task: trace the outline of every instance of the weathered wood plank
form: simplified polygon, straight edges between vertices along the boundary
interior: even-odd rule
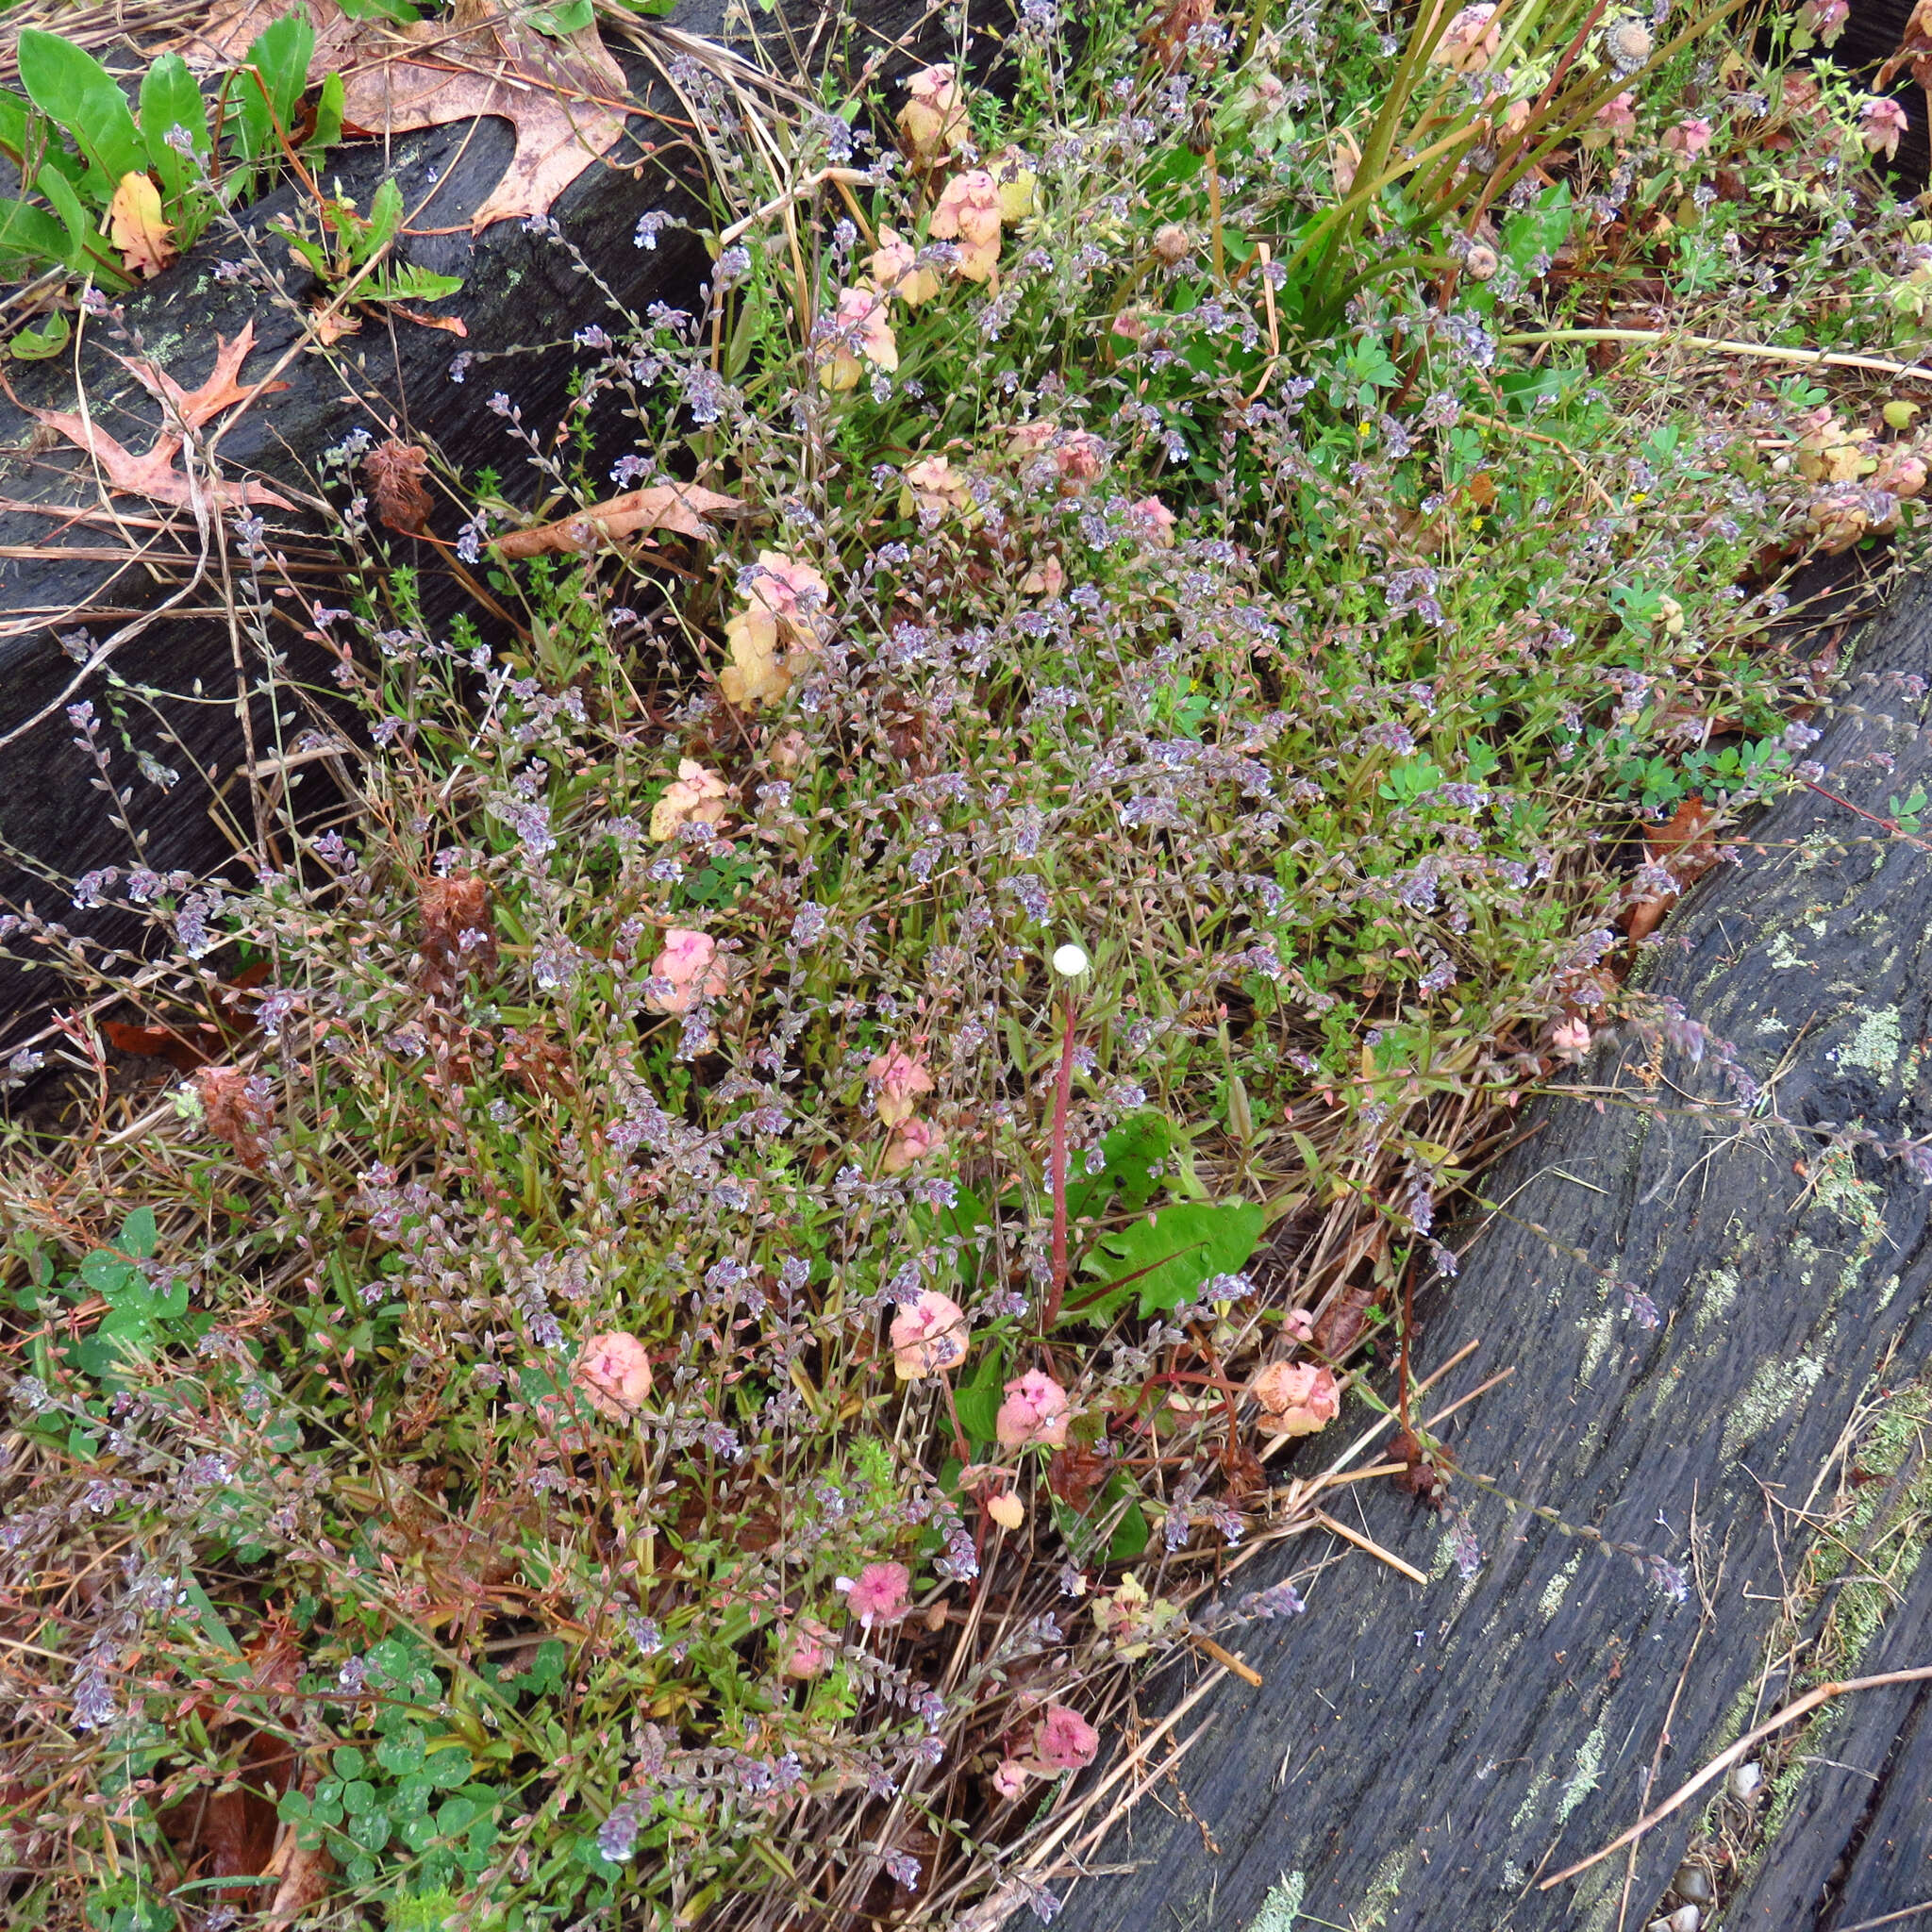
[[[1641,1925],[1668,1883],[1696,1819],[1693,1807],[1649,1835],[1627,1866],[1622,1856],[1547,1893],[1535,1881],[1606,1842],[1738,1733],[1758,1682],[1764,1645],[1810,1531],[1795,1511],[1831,1491],[1860,1400],[1923,1373],[1932,1342],[1932,1195],[1896,1158],[1832,1140],[1845,1123],[1893,1140],[1932,1126],[1932,871],[1921,847],[1863,838],[1870,825],[1806,791],[1766,813],[1744,866],[1711,877],[1664,930],[1650,985],[1735,1046],[1764,1097],[1740,1120],[1720,1066],[1631,1040],[1598,1050],[1573,1093],[1541,1105],[1534,1133],[1485,1184],[1509,1212],[1485,1224],[1452,1291],[1424,1297],[1424,1362],[1481,1343],[1441,1391],[1444,1401],[1508,1364],[1515,1376],[1447,1425],[1462,1463],[1607,1537],[1655,1552],[1692,1573],[1689,1602],[1675,1604],[1642,1569],[1460,1485],[1486,1555],[1475,1575],[1459,1579],[1439,1522],[1388,1484],[1349,1491],[1349,1520],[1435,1578],[1419,1590],[1367,1557],[1301,1542],[1246,1567],[1244,1590],[1343,1554],[1307,1583],[1307,1615],[1249,1629],[1234,1644],[1266,1684],[1217,1691],[1210,1729],[1177,1774],[1185,1807],[1160,1789],[1092,1859],[1126,1871],[1078,1885],[1059,1924],[1078,1932],[1308,1925],[1514,1929]],[[1925,1698],[1918,1690],[1854,1712],[1840,1736],[1857,1770],[1814,1790],[1730,1924],[1842,1927],[1930,1899]],[[1921,589],[1882,629],[1816,752],[1846,796],[1872,810],[1932,772],[1923,679],[1932,672],[1932,611]],[[1932,1566],[1923,1568],[1870,1656],[1840,1670],[1932,1660]],[[1639,1326],[1624,1283],[1649,1293],[1663,1325]]]

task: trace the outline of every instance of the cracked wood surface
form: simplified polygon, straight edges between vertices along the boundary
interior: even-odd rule
[[[1307,1576],[1307,1614],[1225,1639],[1265,1680],[1215,1691],[1206,1736],[1091,1858],[1057,1924],[1064,1932],[1287,1932],[1290,1925],[1550,1932],[1643,1925],[1669,1881],[1703,1807],[1689,1806],[1635,1847],[1547,1893],[1535,1881],[1604,1844],[1798,1689],[1764,1657],[1788,1584],[1838,1483],[1858,1405],[1926,1373],[1932,1194],[1898,1159],[1838,1135],[1849,1124],[1893,1141],[1932,1129],[1932,855],[1802,791],[1756,820],[1742,866],[1720,868],[1662,928],[1647,983],[1733,1046],[1765,1097],[1741,1116],[1716,1059],[1629,1041],[1598,1048],[1570,1091],[1531,1109],[1532,1133],[1482,1185],[1507,1211],[1461,1230],[1461,1278],[1422,1298],[1419,1369],[1482,1343],[1430,1399],[1443,1404],[1507,1364],[1515,1375],[1446,1425],[1455,1455],[1516,1495],[1695,1571],[1690,1601],[1674,1604],[1636,1561],[1571,1537],[1462,1483],[1486,1559],[1462,1581],[1439,1522],[1389,1484],[1357,1486],[1342,1515],[1434,1579],[1422,1589],[1355,1553],[1311,1575],[1308,1538],[1249,1563],[1233,1587]],[[1754,1862],[1722,1882],[1716,1924],[1839,1932],[1932,1900],[1932,1698],[1923,1683],[1845,1704],[1780,1809],[1778,1829]],[[1874,813],[1932,774],[1927,701],[1907,679],[1932,677],[1932,613],[1910,589],[1861,655],[1814,755],[1846,798]],[[1907,1567],[1890,1617],[1836,1676],[1932,1661],[1932,1566]],[[1185,1689],[1191,1666],[1177,1665],[1142,1709],[1151,1717]],[[1640,1326],[1624,1284],[1649,1293],[1663,1324]]]

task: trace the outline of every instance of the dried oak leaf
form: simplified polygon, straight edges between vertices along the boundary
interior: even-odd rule
[[[266,380],[246,386],[237,381],[242,367],[254,346],[254,324],[251,318],[232,340],[217,339],[217,354],[210,375],[193,391],[184,390],[172,376],[149,360],[117,358],[147,391],[164,402],[181,428],[197,429],[227,409],[253,401],[257,396],[287,390],[287,383]]]
[[[391,438],[365,457],[362,467],[375,507],[384,525],[401,534],[413,535],[424,529],[434,505],[423,482],[428,464],[427,453],[420,447]]]
[[[108,233],[128,274],[145,278],[154,276],[176,258],[173,225],[163,219],[159,191],[146,173],[132,171],[123,175],[109,203],[107,217]]]
[[[744,507],[741,500],[689,484],[669,484],[630,491],[587,508],[565,519],[505,535],[493,545],[501,557],[512,560],[545,554],[577,554],[605,543],[641,536],[660,528],[701,540],[714,534],[703,517],[741,514]]]
[[[161,436],[150,450],[137,457],[103,429],[70,412],[34,409],[30,411],[42,424],[59,432],[95,459],[111,489],[184,508],[192,508],[197,499],[226,508],[247,506],[268,506],[291,510],[295,506],[261,483],[220,480],[201,485],[173,466],[184,440],[175,436]]]
[[[210,502],[223,509],[259,504],[291,510],[295,506],[263,484],[220,479],[206,483],[187,475],[174,466],[188,431],[198,428],[229,408],[288,386],[268,381],[242,388],[235,378],[253,343],[252,320],[230,341],[218,340],[214,371],[195,391],[187,391],[150,360],[118,358],[143,387],[165,403],[184,434],[161,434],[148,451],[137,456],[98,425],[74,412],[32,409],[27,412],[91,456],[104,473],[110,488],[184,508]]]
[[[195,1076],[195,1088],[208,1134],[225,1142],[251,1172],[258,1172],[266,1163],[267,1148],[262,1136],[272,1120],[264,1085],[233,1067],[203,1067]]]
[[[255,38],[271,23],[303,5],[317,32],[308,80],[317,84],[331,71],[343,75],[343,127],[349,132],[386,137],[482,116],[506,118],[515,129],[516,150],[502,178],[470,222],[474,233],[499,220],[545,215],[559,193],[621,138],[626,84],[622,69],[604,47],[594,24],[557,40],[515,21],[492,0],[457,0],[450,16],[396,27],[375,18],[346,21],[334,0],[248,0],[217,8],[196,35],[188,58],[205,70],[240,66]]]
[[[1646,858],[1654,865],[1660,866],[1677,881],[1678,891],[1652,892],[1632,903],[1626,916],[1626,929],[1632,941],[1641,941],[1652,933],[1686,888],[1719,864],[1718,849],[1708,831],[1718,813],[1700,795],[1692,795],[1681,801],[1670,818],[1645,837]]]

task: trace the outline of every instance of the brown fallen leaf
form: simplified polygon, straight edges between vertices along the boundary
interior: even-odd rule
[[[1681,801],[1669,820],[1656,827],[1645,839],[1646,859],[1666,869],[1678,883],[1678,891],[1650,893],[1631,903],[1624,924],[1630,940],[1639,942],[1654,931],[1684,890],[1720,863],[1718,850],[1708,829],[1717,818],[1716,808],[1695,793]]]
[[[282,1838],[262,1875],[277,1877],[279,1881],[264,1924],[266,1932],[287,1932],[310,1907],[326,1894],[334,1866],[329,1853],[322,1847],[303,1848],[296,1843],[296,1827],[291,1823],[281,1826]]]
[[[637,537],[659,528],[703,540],[714,534],[702,518],[741,513],[742,501],[689,484],[671,484],[635,491],[590,507],[566,519],[508,534],[497,540],[494,547],[504,558],[514,559],[547,554],[576,554],[608,542]]]
[[[30,410],[38,421],[60,433],[95,459],[111,489],[190,508],[198,499],[225,508],[258,505],[292,509],[295,506],[271,489],[252,481],[238,483],[224,479],[199,485],[174,466],[174,459],[183,445],[180,436],[160,436],[150,450],[137,457],[105,430],[68,411]]]
[[[467,324],[459,316],[431,316],[404,307],[398,303],[391,302],[385,305],[388,313],[415,325],[453,335],[460,339],[467,339]]]
[[[334,0],[231,0],[212,11],[187,54],[191,63],[206,70],[239,67],[255,37],[275,20],[303,5],[317,32],[308,77],[312,85],[333,71],[342,75],[344,129],[384,137],[480,116],[504,117],[516,130],[516,151],[501,181],[471,219],[473,233],[499,220],[543,215],[564,189],[620,139],[626,85],[623,71],[603,45],[594,24],[560,40],[547,37],[509,17],[493,0],[456,0],[450,16],[396,27],[375,19],[348,22]]]
[[[112,489],[185,508],[210,501],[224,509],[257,505],[293,509],[289,500],[260,483],[221,480],[201,485],[173,466],[185,440],[182,434],[161,434],[148,452],[136,456],[101,426],[73,412],[33,409],[27,412],[94,458]],[[193,391],[187,391],[151,360],[117,358],[150,392],[162,400],[183,430],[197,429],[228,408],[288,386],[278,382],[242,387],[235,378],[253,345],[252,320],[230,341],[217,340],[217,357],[209,376]]]
[[[117,358],[147,390],[170,406],[181,425],[189,429],[198,428],[226,409],[251,401],[257,396],[287,390],[288,384],[279,381],[242,386],[236,379],[254,344],[254,326],[252,317],[234,338],[225,341],[217,336],[217,354],[211,374],[192,391],[186,391],[159,367],[149,360]]]
[[[173,242],[173,225],[164,220],[158,188],[144,172],[131,171],[123,175],[108,207],[108,234],[113,245],[120,251],[125,268],[132,276],[152,277],[175,259],[178,252]]]

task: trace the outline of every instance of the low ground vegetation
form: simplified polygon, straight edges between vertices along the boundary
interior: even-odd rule
[[[357,717],[354,783],[331,820],[279,824],[244,874],[163,876],[142,862],[142,797],[171,759],[125,690],[69,714],[130,849],[71,893],[149,920],[147,960],[92,948],[16,907],[5,942],[100,1006],[12,1062],[34,1094],[6,1149],[8,1805],[14,1922],[150,1932],[225,1924],[836,1926],[1053,1908],[1058,1848],[1124,1674],[1186,1647],[1227,1660],[1245,1620],[1301,1612],[1305,1586],[1240,1587],[1284,1444],[1402,1403],[1404,1289],[1454,1262],[1446,1218],[1519,1100],[1617,1027],[1689,1054],[1725,1052],[1641,982],[1657,922],[1755,800],[1797,782],[1834,658],[1787,607],[1791,565],[1912,536],[1924,471],[1911,364],[1932,278],[1932,231],[1868,170],[1898,137],[1890,108],[1792,47],[1831,38],[1833,0],[1790,17],[1534,6],[1411,14],[1183,4],[1092,9],[1076,42],[1049,6],[1026,6],[989,88],[946,66],[757,127],[704,67],[679,76],[709,125],[718,206],[703,299],[582,332],[576,412],[557,439],[523,424],[515,363],[450,365],[504,429],[497,474],[464,476],[363,431],[317,460],[342,517],[339,608],[294,594],[338,664],[329,691],[277,685],[291,754]],[[1471,1565],[1482,1561],[1482,1506],[1404,1422],[1394,1455]],[[228,587],[245,637],[285,584],[245,504]],[[425,532],[467,577],[474,614],[429,627],[406,543]],[[112,1041],[174,1065],[129,1092]]]

